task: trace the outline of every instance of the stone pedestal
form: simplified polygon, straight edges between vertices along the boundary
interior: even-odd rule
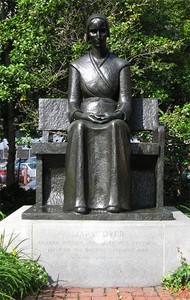
[[[180,212],[171,208],[175,220],[151,221],[131,221],[77,220],[23,220],[20,215],[30,207],[24,206],[1,222],[0,223],[0,232],[5,231],[7,237],[13,232],[20,235],[16,238],[16,243],[26,238],[22,246],[26,248],[25,252],[29,254],[34,258],[40,257],[40,263],[44,265],[49,275],[53,281],[58,280],[60,285],[69,287],[73,286],[82,287],[101,287],[124,286],[128,287],[151,286],[160,284],[163,275],[168,273],[176,268],[180,265],[180,255],[177,250],[179,248],[188,261],[190,260],[190,219],[186,217]]]

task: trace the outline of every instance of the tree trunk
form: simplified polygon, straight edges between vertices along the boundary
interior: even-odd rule
[[[8,156],[7,173],[7,187],[10,187],[14,185],[15,181],[14,166],[16,149],[15,148],[15,136],[14,117],[14,103],[10,102],[11,103],[7,103],[7,137],[9,148]]]
[[[6,124],[4,129],[5,133],[6,138],[7,137],[9,148],[8,156],[7,173],[7,186],[10,187],[14,185],[15,181],[14,167],[15,157],[15,138],[14,117],[14,109],[15,105],[13,102],[9,102],[5,104],[4,120],[4,124]],[[9,57],[11,45],[9,43],[7,46],[1,54],[1,59],[3,64],[8,67],[10,63],[10,59]],[[5,2],[0,0],[0,21],[5,19],[9,16],[7,15],[9,14],[5,15],[5,6],[10,2]]]

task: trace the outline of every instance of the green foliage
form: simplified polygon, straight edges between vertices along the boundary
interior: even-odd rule
[[[12,234],[6,245],[4,244],[5,236],[4,232],[0,237],[0,298],[3,300],[13,299],[11,300],[22,299],[27,293],[33,293],[38,290],[42,289],[48,281],[47,273],[46,273],[44,268],[38,262],[31,259],[21,259],[19,256],[19,247],[22,242],[17,245],[12,250],[11,247],[12,243],[14,242],[17,237]],[[8,251],[10,247],[11,251],[12,252],[8,252]]]
[[[181,107],[176,105],[173,110],[169,109],[168,108],[167,112],[160,111],[160,123],[164,125],[166,130],[165,147],[165,198],[170,204],[172,203],[178,206],[180,204],[188,202],[189,196],[189,182],[182,176],[184,170],[188,163],[188,153],[190,153],[190,130],[189,132],[190,124],[190,103],[186,103]]]
[[[16,244],[13,250],[11,247],[15,242],[19,235],[15,235],[13,232],[9,237],[5,236],[5,231],[1,234],[0,235],[0,247],[1,251],[6,252],[10,252],[10,251],[14,254],[18,254],[16,255],[21,256],[23,253],[23,249],[20,248],[20,246],[24,241],[24,240]]]
[[[27,131],[26,129],[26,134],[23,138],[22,135],[20,138],[16,138],[16,141],[17,145],[26,145],[28,147],[32,146],[31,145],[32,139],[28,132]],[[23,133],[25,130],[20,131]]]
[[[5,214],[4,213],[0,211],[0,221],[4,219],[5,218]]]
[[[184,106],[180,107],[179,105],[174,106],[173,112],[172,110],[171,112],[169,108],[166,113],[161,112],[160,121],[160,122],[166,126],[167,132],[168,137],[177,139],[184,143],[190,143],[190,130],[189,132],[190,124],[190,103],[185,103]]]
[[[179,208],[184,214],[190,218],[190,208],[183,205],[180,205]]]
[[[182,255],[178,248],[178,251],[181,255],[181,266],[174,271],[171,275],[164,276],[163,279],[162,284],[165,288],[170,289],[174,292],[176,292],[184,288],[190,289],[190,264],[188,264],[186,260]]]

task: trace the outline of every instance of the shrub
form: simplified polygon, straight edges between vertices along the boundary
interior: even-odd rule
[[[181,255],[181,266],[176,269],[171,275],[164,276],[162,282],[162,284],[165,288],[170,289],[174,292],[176,292],[184,288],[190,289],[190,264],[188,264],[186,260],[182,255],[178,248],[178,251]]]
[[[15,238],[12,234],[7,244],[4,243],[5,237],[3,232],[0,241],[0,300],[6,300],[10,299],[14,300],[18,299],[22,299],[26,294],[33,293],[38,290],[42,289],[44,285],[48,283],[48,277],[44,267],[40,265],[37,261],[30,259],[32,258],[24,259],[21,258],[21,254],[23,254],[22,250],[23,249],[19,250],[20,242],[13,250],[11,247],[12,242],[14,241],[17,236]],[[11,252],[8,252],[9,248]]]

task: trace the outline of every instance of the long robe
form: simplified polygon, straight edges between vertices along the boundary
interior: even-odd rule
[[[89,51],[89,53],[70,64],[69,79],[69,88],[68,107],[71,124],[68,133],[68,141],[66,159],[66,177],[64,191],[64,210],[72,211],[79,207],[85,207],[89,210],[105,210],[111,206],[117,207],[121,210],[130,210],[130,159],[131,153],[130,140],[130,131],[127,122],[130,116],[131,108],[130,71],[128,62],[120,59],[110,53],[98,64]],[[121,109],[126,120],[113,120],[105,124],[98,124],[84,120],[75,120],[74,115],[76,111],[101,115],[105,113],[113,112]]]

